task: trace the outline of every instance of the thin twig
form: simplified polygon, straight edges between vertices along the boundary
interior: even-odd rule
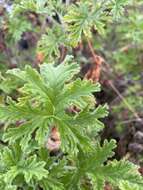
[[[96,60],[97,56],[93,48],[91,41],[88,39],[87,38],[88,45],[92,55],[95,60]]]
[[[134,118],[132,119],[126,120],[118,123],[121,124],[126,124],[134,122],[138,122],[138,121],[138,119]],[[141,118],[140,117],[141,121],[139,121],[140,123],[142,121],[143,124],[143,118]]]
[[[142,121],[138,114],[134,109],[122,95],[118,90],[113,84],[112,81],[109,81],[109,84],[111,87],[116,93],[128,108],[133,114],[135,118],[139,121]]]

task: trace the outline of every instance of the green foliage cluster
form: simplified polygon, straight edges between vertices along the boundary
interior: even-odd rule
[[[71,55],[71,49],[76,46],[83,40],[90,39],[96,32],[104,41],[110,31],[105,28],[116,22],[121,22],[126,23],[122,17],[124,13],[124,7],[131,4],[129,0],[81,0],[74,3],[66,1],[66,5],[60,0],[14,0],[13,5],[12,12],[6,14],[0,21],[3,30],[7,22],[5,40],[8,47],[14,44],[16,47],[24,32],[30,32],[37,35],[38,44],[34,52],[42,52],[45,57],[45,63],[38,66],[38,71],[30,66],[23,67],[23,69],[13,69],[6,72],[5,76],[1,75],[0,89],[6,93],[6,100],[0,106],[0,119],[1,123],[4,127],[2,128],[0,138],[3,143],[0,150],[0,187],[4,190],[41,190],[103,190],[106,182],[109,182],[114,189],[118,188],[122,190],[142,190],[143,184],[143,180],[138,171],[137,166],[124,159],[119,161],[113,159],[114,151],[116,144],[114,140],[106,141],[100,143],[99,133],[104,128],[104,124],[99,120],[108,115],[107,106],[97,106],[93,93],[100,91],[100,85],[87,80],[82,80],[77,77],[80,68],[71,56],[67,56],[62,63],[59,64],[60,53],[60,47],[66,47]],[[64,156],[59,156],[51,157],[46,145],[53,126],[56,126],[60,134],[61,142],[60,152]],[[42,26],[38,26],[29,21],[28,16],[31,13],[37,14]],[[75,105],[80,111],[71,114],[66,110]],[[18,58],[19,53],[12,47],[12,54]],[[13,98],[7,95],[16,90],[17,96]],[[46,24],[45,19],[48,17],[51,23]],[[92,133],[94,133],[94,139],[90,138]],[[138,27],[142,27],[141,23],[137,23]],[[19,127],[15,124],[19,122]],[[136,25],[134,30],[137,30]]]
[[[8,123],[2,138],[5,142],[8,142],[8,146],[1,148],[0,165],[0,179],[1,187],[6,190],[11,189],[37,189],[41,188],[45,190],[49,189],[57,189],[61,190],[66,189],[92,189],[103,190],[106,181],[110,182],[114,187],[118,186],[125,190],[127,185],[130,187],[135,186],[135,189],[142,189],[143,181],[137,170],[136,166],[127,161],[123,160],[119,161],[115,160],[107,162],[113,155],[113,151],[116,145],[114,140],[104,142],[102,147],[98,140],[91,141],[86,132],[88,126],[96,132],[96,136],[104,127],[99,119],[107,115],[107,106],[99,106],[95,109],[94,99],[92,93],[100,90],[99,83],[95,84],[90,81],[78,79],[72,80],[74,76],[79,70],[78,64],[69,62],[70,56],[63,63],[57,66],[53,64],[44,64],[40,66],[40,73],[28,66],[23,70],[17,69],[9,70],[8,74],[13,75],[15,79],[21,80],[23,84],[19,90],[20,94],[17,100],[13,100],[8,96],[6,104],[0,106],[0,118],[1,122]],[[45,146],[48,136],[53,126],[57,127],[60,133],[61,141],[61,151],[67,154],[62,159],[55,157],[50,157],[48,151]],[[76,105],[81,111],[74,114],[71,114],[66,111],[71,105]],[[21,121],[20,126],[16,127],[15,124],[16,121]]]

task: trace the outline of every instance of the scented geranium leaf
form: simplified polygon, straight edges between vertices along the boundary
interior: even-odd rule
[[[89,118],[88,116],[86,121],[86,116],[84,119],[82,114],[82,118],[80,114],[80,118],[76,117],[78,118],[74,118],[76,119],[72,121],[73,124],[77,126],[80,126],[86,128],[90,127],[92,131],[93,128],[95,133],[96,130],[97,133],[103,129],[104,128],[104,124],[102,122],[95,118],[94,114],[90,113],[92,114],[89,114]],[[81,120],[82,120],[81,125],[79,124]],[[81,119],[83,118],[83,120]]]
[[[126,182],[122,182],[119,186],[120,190],[141,190],[141,188],[137,185],[131,185],[130,183]]]
[[[49,173],[48,177],[40,181],[40,187],[41,187],[45,190],[49,189],[53,190],[57,189],[58,190],[65,190],[64,185],[62,182],[61,177],[64,177],[68,171],[67,160],[63,159],[58,161],[59,162],[52,162],[56,159],[55,158],[57,159],[57,157],[53,158],[50,157],[49,160],[46,160],[47,166],[49,169]]]
[[[38,143],[38,144],[42,145],[44,144],[47,137],[48,129],[50,121],[51,120],[53,116],[49,114],[47,110],[41,110],[38,108],[31,108],[30,106],[26,105],[23,106],[15,104],[17,105],[15,105],[13,110],[13,106],[11,110],[7,109],[12,107],[8,107],[10,106],[5,107],[6,110],[3,111],[3,114],[6,113],[6,118],[4,119],[9,119],[10,122],[16,121],[21,121],[21,123],[17,128],[13,127],[12,127],[8,129],[7,130],[3,136],[4,141],[9,141],[10,143],[14,142],[19,139],[20,139],[20,143],[22,147],[22,148],[26,148],[26,144],[27,146],[32,137],[32,134],[36,131],[35,139]],[[2,110],[1,108],[1,112],[2,114]]]
[[[21,94],[25,95],[26,93],[27,97],[26,96],[21,100],[25,100],[24,98],[30,99],[30,98],[35,100],[35,99],[43,103],[43,102],[47,105],[52,109],[53,109],[51,101],[52,93],[51,89],[48,88],[42,79],[39,73],[34,69],[33,70],[30,66],[26,66],[28,67],[25,67],[25,71],[18,72],[20,71],[15,69],[8,72],[14,76],[19,77],[24,83],[23,87],[20,89],[18,90],[22,93]],[[21,74],[22,72],[22,76],[21,78]],[[52,111],[51,109],[50,113]]]
[[[129,183],[129,186],[132,186],[133,184],[133,187],[137,185],[140,188],[142,188],[143,184],[143,181],[141,176],[138,171],[136,166],[132,163],[128,161],[123,160],[119,161],[115,160],[111,162],[104,166],[97,168],[96,175],[94,171],[94,174],[98,177],[96,178],[104,179],[114,185],[117,186],[117,184],[128,183]]]
[[[52,64],[44,64],[40,66],[40,72],[42,76],[44,79],[45,83],[46,83],[52,88],[56,90],[57,89],[61,89],[65,83],[66,82],[67,82],[73,78],[73,76],[79,72],[79,65],[76,63],[72,63],[72,57],[71,56],[67,56],[64,61],[64,62],[57,66],[56,67]],[[71,63],[69,63],[70,61]]]
[[[42,52],[43,53],[45,58],[49,58],[47,59],[53,61],[53,58],[59,57],[60,53],[59,48],[61,45],[66,43],[66,39],[67,39],[63,30],[60,25],[55,25],[55,27],[54,28],[50,28],[47,30],[47,34],[43,34],[41,38],[38,43],[38,52]]]
[[[1,162],[3,169],[3,178],[6,184],[11,184],[12,182],[18,174],[19,173],[17,167],[17,165],[21,158],[21,150],[19,145],[18,144],[14,144],[11,148],[8,148],[8,147],[4,149],[1,155]]]
[[[9,147],[5,147],[5,150],[4,148],[1,154],[1,162],[3,170],[3,174],[6,169],[7,171],[7,168],[10,168],[17,165],[17,163],[21,160],[22,156],[22,153],[20,145],[17,143],[13,144],[13,145]]]
[[[103,190],[105,186],[105,181],[103,180],[98,179],[92,174],[88,174],[88,176],[92,183],[93,189],[94,190]]]
[[[91,96],[93,92],[98,92],[100,91],[100,87],[99,83],[95,84],[88,80],[83,80],[83,81],[80,79],[75,80],[73,83],[72,83],[67,86],[67,89],[64,94],[66,99],[66,97],[70,100],[78,98],[82,96]]]
[[[17,109],[18,109],[18,108],[15,101],[13,101],[9,96],[7,99],[8,106],[2,105],[0,107],[0,119],[3,119],[4,122],[5,120],[14,121],[19,120],[23,118],[23,114],[21,112],[21,115]]]
[[[41,75],[35,70],[29,67],[26,68],[26,72],[27,82],[22,89],[23,94],[24,93],[27,93],[40,101],[46,103],[50,108],[55,109],[54,108],[57,98],[58,95],[61,91],[61,85],[62,85],[68,80],[77,72],[77,68],[78,66],[74,64],[70,65],[63,64],[65,65],[63,66],[61,65],[56,67],[52,64],[46,64],[48,65],[43,65],[43,68],[41,65]],[[65,75],[63,74],[65,71]]]
[[[47,110],[43,110],[42,112],[41,108],[36,105],[36,107],[33,103],[33,105],[29,102],[24,102],[22,105],[22,102],[17,102],[13,101],[10,97],[7,102],[9,104],[6,106],[0,106],[0,119],[4,120],[4,121],[8,120],[12,122],[20,120],[26,120],[26,121],[34,119],[36,116],[37,121],[41,121],[41,119],[39,119],[43,116],[44,117],[49,116],[49,114]]]
[[[86,107],[73,118],[72,117],[71,121],[69,117],[69,122],[70,122],[74,125],[85,127],[89,126],[92,127],[92,126],[96,128],[97,128],[97,132],[101,129],[99,128],[103,129],[104,125],[97,119],[99,119],[108,115],[107,106],[108,105],[103,105],[105,106],[98,106],[94,111],[90,111],[88,107]]]
[[[10,75],[6,75],[6,77],[0,76],[0,89],[7,94],[9,94],[15,90],[20,86],[24,84],[19,80],[19,79],[15,77]]]
[[[19,172],[18,173],[18,168],[15,166],[11,166],[13,167],[10,167],[8,171],[4,174],[4,180],[7,185],[7,183],[11,184],[12,182],[18,174]]]
[[[71,44],[72,46],[76,46],[81,40],[83,36],[83,35],[87,38],[91,38],[92,36],[92,31],[91,33],[92,28],[95,28],[99,33],[104,34],[104,21],[103,23],[104,18],[108,16],[107,13],[105,16],[105,12],[107,12],[103,10],[108,7],[108,5],[107,1],[103,3],[99,2],[93,3],[95,2],[88,0],[90,1],[82,1],[78,2],[75,4],[70,6],[67,13],[64,17],[64,19],[67,24],[67,29],[69,33],[69,39],[71,40]]]
[[[83,98],[86,97],[91,97],[91,98],[93,97],[92,93],[95,92],[101,91],[100,90],[100,86],[97,82],[97,84],[92,83],[91,81],[85,80],[82,81],[81,79],[78,79],[73,82],[67,85],[65,85],[65,89],[64,89],[63,93],[60,94],[57,99],[56,106],[57,104],[57,108],[59,111],[59,107],[61,110],[61,106],[67,105],[70,104],[77,102],[77,105],[80,101],[84,101],[85,102]]]
[[[113,0],[113,4],[112,11],[111,11],[115,19],[117,20],[122,16],[125,9],[124,10],[124,6],[125,6],[131,1],[127,0]]]
[[[43,167],[47,164],[43,161],[38,161],[36,156],[32,156],[30,157],[26,160],[25,161],[21,167],[23,168],[20,168],[21,173],[23,173],[26,181],[27,183],[31,182],[29,181],[36,178],[37,180],[41,180],[42,178],[46,178],[48,174],[48,170],[47,170]]]
[[[36,132],[36,135],[35,140],[37,140],[39,144],[40,145],[44,145],[45,141],[46,141],[47,135],[49,131],[49,127],[47,123],[48,122],[46,122],[42,124]]]
[[[23,150],[27,148],[29,141],[31,141],[32,137],[32,134],[36,131],[35,139],[38,144],[42,146],[44,145],[47,138],[48,130],[48,125],[47,121],[41,120],[39,119],[32,123],[33,122],[28,122],[19,126],[16,128],[9,128],[5,134],[3,136],[3,140],[5,141],[9,141],[11,143],[15,142],[16,140],[20,140],[20,145],[21,145]]]
[[[91,11],[90,13],[89,4],[86,2],[80,2],[74,5],[71,5],[67,14],[64,18],[65,22],[67,22],[68,26],[68,30],[70,34],[70,39],[73,46],[77,45],[78,42],[81,41],[81,38],[83,34],[84,34],[89,37],[91,37],[91,31],[90,31],[92,24]]]
[[[114,154],[114,152],[113,152],[116,147],[116,141],[114,140],[110,140],[109,142],[106,140],[105,139],[103,146],[101,147],[97,142],[96,148],[95,146],[95,151],[93,155],[92,157],[91,155],[92,160],[91,158],[91,164],[94,163],[96,168],[97,166],[98,168],[98,164],[99,165],[105,164],[103,163],[109,159],[107,158],[112,158]],[[95,157],[96,159],[96,161],[94,161]],[[92,161],[93,160],[93,163]]]
[[[107,162],[107,159],[112,157],[114,154],[113,150],[116,146],[115,141],[113,140],[109,141],[111,142],[105,141],[104,142],[104,143],[102,147],[97,143],[97,146],[96,144],[94,152],[89,153],[89,155],[87,155],[81,152],[79,153],[79,157],[80,163],[79,161],[79,166],[78,166],[80,170],[84,170],[83,171],[88,173],[88,172],[90,173],[91,171],[91,173],[95,171],[99,166],[103,165],[106,160]],[[84,167],[81,166],[84,165]]]
[[[28,66],[25,68],[26,74],[28,85],[27,87],[30,87],[26,90],[32,91],[32,93],[39,94],[39,93],[43,95],[44,96],[48,96],[49,89],[47,87],[44,83],[44,82],[41,77],[39,73],[34,69],[33,69],[29,66]],[[26,88],[24,89],[25,91]]]
[[[96,118],[98,119],[103,118],[107,116],[108,116],[108,105],[106,104],[103,106],[99,105],[95,110],[94,112],[93,112]]]
[[[72,168],[69,164],[68,166],[69,162],[68,164],[68,159],[64,159],[66,158],[64,156],[63,159],[58,161],[58,163],[57,164],[53,163],[52,164],[51,166],[49,163],[50,172],[49,177],[51,177],[51,178],[55,176],[58,178],[64,177],[66,173],[67,174],[69,171],[70,168],[72,171]]]
[[[15,165],[16,163],[16,161],[13,153],[12,150],[7,147],[6,147],[3,152],[2,155],[2,159],[4,160],[4,164],[6,167],[10,167]]]
[[[9,123],[13,123],[17,121],[21,124],[16,128],[13,127],[6,130],[5,135],[4,133],[3,138],[5,141],[9,141],[10,143],[14,142],[18,139],[21,139],[20,145],[21,144],[23,148],[23,144],[24,142],[24,146],[28,143],[31,138],[31,137],[35,130],[37,130],[35,139],[37,140],[39,144],[44,144],[44,142],[48,132],[48,127],[49,123],[53,116],[51,115],[50,115],[49,111],[52,111],[52,109],[48,111],[47,105],[46,103],[44,107],[37,105],[39,106],[32,105],[28,102],[24,102],[22,105],[21,101],[19,102],[18,103],[11,100],[9,100],[9,105],[1,107],[0,108],[0,117],[5,121],[9,121]]]
[[[35,95],[39,95],[39,94],[43,97],[44,97],[48,98],[48,94],[49,90],[42,79],[39,73],[34,69],[33,70],[30,66],[26,66],[28,67],[25,67],[25,71],[22,71],[18,69],[13,69],[6,72],[20,79],[25,82],[25,84],[23,88],[22,87],[22,92],[30,94],[31,92],[33,96]]]
[[[23,175],[27,183],[30,183],[31,180],[41,180],[46,177],[47,177],[49,171],[44,168],[46,164],[44,161],[39,161],[36,155],[30,156],[31,152],[22,152],[22,150],[17,142],[12,146],[3,151],[1,158],[1,163],[3,163],[3,172],[0,176],[2,175],[2,179],[4,179],[5,183],[8,184],[12,184],[16,177],[19,176]]]
[[[40,182],[40,186],[41,186],[43,190],[50,190],[48,189],[55,190],[65,190],[64,185],[53,178],[48,177],[48,178],[45,179]]]
[[[113,150],[115,147],[115,142],[111,140],[110,142],[105,141],[103,147],[100,147],[99,145],[95,148],[95,152],[90,152],[88,155],[81,151],[79,152],[77,160],[77,172],[73,173],[73,174],[70,178],[69,184],[69,188],[71,185],[71,188],[74,181],[74,184],[80,183],[81,179],[82,181],[83,175],[88,177],[92,180],[93,186],[95,182],[96,184],[97,189],[101,190],[104,185],[106,180],[115,186],[120,186],[125,183],[129,183],[130,186],[136,187],[136,185],[140,189],[142,186],[143,182],[142,178],[138,172],[137,167],[133,164],[127,161],[121,160],[123,161],[117,161],[117,160],[109,162],[107,165],[104,165],[108,158],[111,158],[113,155]],[[76,173],[78,174],[78,179],[76,174]]]
[[[13,121],[13,122],[17,120],[21,120],[19,119],[23,118],[23,114],[22,117],[20,113],[19,115],[18,112],[17,108],[14,103],[14,101],[12,101],[9,97],[9,104],[8,106],[2,105],[0,105],[0,119],[3,121]]]
[[[64,121],[57,120],[56,122],[60,133],[61,141],[61,147],[64,152],[68,152],[70,149],[72,152],[76,152],[77,150],[78,139],[76,137],[70,128],[70,127],[67,126],[66,123],[62,122]]]
[[[60,117],[58,118],[54,118],[55,120],[56,126],[58,127],[61,139],[61,147],[64,152],[67,152],[71,150],[73,153],[77,153],[78,149],[78,147],[84,148],[84,149],[86,152],[92,149],[92,142],[91,144],[90,140],[83,129],[77,126],[73,126],[73,123],[70,122],[69,117],[65,114],[63,112],[62,121]]]
[[[65,175],[68,171],[68,166],[67,166],[67,170],[65,166],[67,165],[67,161],[68,160],[63,159],[61,160],[60,160],[56,163],[54,165],[53,161],[52,163],[48,163],[48,166],[50,171],[48,177],[45,179],[41,180],[40,185],[44,190],[50,189],[53,190],[65,190],[64,185],[62,182],[63,181],[59,178],[66,176]]]
[[[80,186],[81,172],[80,174],[78,170],[76,170],[76,171],[72,173],[73,174],[68,176],[69,178],[67,182],[66,183],[66,189],[72,190],[77,189],[75,190],[80,190],[81,187]]]
[[[71,127],[71,129],[74,134],[78,140],[78,142],[77,147],[81,147],[79,148],[84,149],[85,153],[86,152],[93,150],[93,145],[91,141],[90,142],[90,138],[87,137],[85,133],[78,132],[80,131],[75,127]]]
[[[26,124],[24,124],[16,128],[9,128],[5,134],[3,136],[3,140],[6,141],[13,142],[24,136],[30,134],[28,133],[32,133],[30,132],[34,130],[31,130],[31,127],[29,123]]]
[[[106,179],[102,178],[98,180],[97,176],[94,175],[94,173],[98,172],[98,168],[104,165],[105,162],[114,155],[113,150],[114,149],[116,145],[114,140],[112,140],[109,142],[105,141],[102,147],[98,144],[96,145],[94,150],[88,152],[88,154],[82,151],[82,149],[78,152],[78,156],[76,159],[76,170],[70,178],[69,181],[69,190],[75,183],[75,185],[80,184],[80,183],[85,176],[87,176],[92,179],[94,180],[93,183],[94,185],[95,181],[98,183],[98,182],[100,183],[95,185],[99,188],[98,189],[100,190],[106,180]]]
[[[23,151],[27,150],[27,147],[30,147],[29,144],[30,146],[30,142],[28,142],[33,140],[31,140],[32,138],[32,132],[33,134],[36,128],[36,125],[32,125],[31,123],[27,123],[22,125],[21,125],[16,128],[10,128],[7,130],[8,131],[4,133],[3,138],[4,141],[7,142],[9,141],[10,144],[12,144],[16,142],[18,139],[19,141],[19,145],[20,143],[22,150],[23,148]],[[39,141],[41,140],[38,139],[37,141],[40,143]],[[43,140],[45,140],[44,138]]]
[[[11,75],[15,77],[15,78],[19,78],[21,80],[26,81],[26,75],[25,71],[20,70],[19,68],[15,68],[15,69],[8,70],[6,73]]]

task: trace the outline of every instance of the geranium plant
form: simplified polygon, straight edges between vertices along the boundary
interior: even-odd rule
[[[116,147],[115,140],[105,141],[101,143],[99,133],[103,130],[104,124],[100,120],[108,115],[108,107],[106,104],[102,106],[96,104],[95,93],[100,91],[100,84],[96,81],[79,78],[80,67],[72,55],[72,48],[77,46],[82,41],[88,41],[89,47],[93,32],[97,32],[104,36],[106,25],[118,20],[123,13],[124,7],[129,1],[119,0],[83,0],[79,1],[33,0],[15,0],[11,12],[6,14],[1,21],[2,25],[2,29],[6,36],[5,38],[6,42],[3,47],[2,51],[12,53],[7,55],[19,55],[15,48],[7,51],[12,44],[21,44],[21,39],[26,38],[27,32],[36,34],[37,52],[38,62],[33,67],[27,64],[25,67],[20,65],[21,69],[17,68],[9,70],[4,74],[6,76],[1,75],[1,81],[0,88],[5,92],[4,99],[0,105],[0,113],[1,131],[0,140],[1,144],[0,148],[0,188],[3,190],[104,190],[106,183],[110,184],[111,188],[123,190],[142,190],[143,184],[143,179],[138,171],[138,167],[134,164],[125,159],[119,160],[114,159],[114,151]],[[91,46],[91,51],[96,61],[101,62],[100,57],[94,55],[94,51]],[[68,52],[69,56],[63,55],[62,48]],[[14,60],[19,63],[19,59]],[[8,60],[11,61],[11,56]]]
[[[19,94],[15,101],[8,96],[5,105],[0,105],[0,116],[1,122],[6,123],[7,125],[3,135],[3,139],[6,144],[1,148],[0,165],[0,180],[2,189],[45,189],[43,190],[52,189],[99,189],[103,190],[106,181],[110,182],[115,187],[117,186],[121,189],[127,189],[126,185],[135,189],[142,189],[143,182],[142,178],[138,172],[136,166],[128,161],[124,160],[119,161],[115,160],[108,162],[108,158],[112,158],[114,149],[116,146],[115,140],[106,141],[101,145],[97,134],[105,127],[99,119],[104,117],[108,114],[106,105],[97,107],[92,93],[100,90],[100,86],[97,82],[96,84],[88,80],[74,79],[74,75],[78,73],[79,69],[77,64],[72,62],[68,56],[62,64],[55,66],[53,63],[49,64],[44,64],[40,66],[40,73],[28,66],[23,70],[17,69],[9,70],[7,73],[14,76],[14,78],[20,80],[22,84],[18,90]],[[60,136],[61,143],[59,144],[57,156],[50,157],[50,150],[47,145],[49,138],[56,143],[55,139],[51,137],[52,128],[56,128]],[[94,133],[95,138],[91,140],[90,133]],[[76,109],[72,113],[70,110],[74,105]]]

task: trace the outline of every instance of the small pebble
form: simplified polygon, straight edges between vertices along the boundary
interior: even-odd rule
[[[141,153],[143,152],[143,145],[136,143],[130,143],[128,148],[130,149],[128,150],[136,154]]]
[[[136,132],[134,136],[134,140],[138,143],[143,144],[143,132],[139,131],[137,132]]]

